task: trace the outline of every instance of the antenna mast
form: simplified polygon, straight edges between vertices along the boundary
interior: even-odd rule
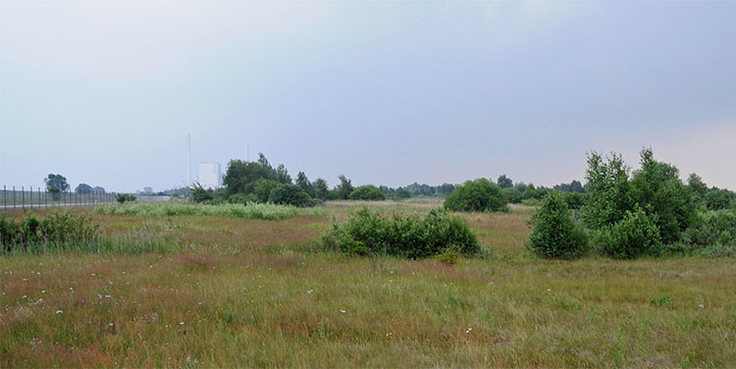
[[[191,185],[191,134],[188,134],[188,146],[187,167],[187,181],[186,185],[187,187]]]

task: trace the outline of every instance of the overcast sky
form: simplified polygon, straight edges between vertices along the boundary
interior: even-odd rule
[[[274,165],[284,163],[292,175],[304,170],[311,180],[323,176],[333,186],[341,173],[357,184],[405,185],[414,182],[438,184],[506,174],[513,179],[548,186],[584,177],[586,151],[619,152],[635,168],[641,147],[653,147],[656,159],[677,165],[683,178],[695,171],[710,185],[736,188],[736,1],[578,2],[524,1],[465,2],[415,1],[409,2],[143,1],[62,1],[0,0],[0,185],[39,186],[48,173],[63,173],[73,187],[82,182],[118,191],[134,191],[149,185],[157,190],[182,186],[186,178],[187,133],[192,135],[192,174],[198,162],[219,162],[224,168],[231,158],[244,158],[247,143],[252,157],[262,151]]]

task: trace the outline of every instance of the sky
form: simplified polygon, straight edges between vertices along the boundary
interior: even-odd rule
[[[312,179],[323,177],[332,187],[341,173],[357,184],[400,186],[415,182],[437,184],[508,175],[512,179],[546,186],[584,179],[586,152],[620,153],[634,170],[642,147],[652,147],[656,159],[677,165],[683,178],[695,171],[708,185],[736,189],[736,1],[576,2],[548,1],[188,1],[184,0],[68,1],[0,0],[0,185],[40,186],[48,173],[62,173],[73,187],[82,182],[114,191],[134,191],[150,185],[155,191],[184,186],[187,176],[187,135],[191,134],[192,175],[195,180],[198,162],[220,162],[224,171],[229,160],[246,158],[246,144],[253,160],[262,151],[274,166],[283,162],[293,177],[302,170]]]

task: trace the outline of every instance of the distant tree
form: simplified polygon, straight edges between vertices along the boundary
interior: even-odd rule
[[[707,209],[716,211],[730,208],[736,199],[736,194],[726,189],[713,188],[706,192],[704,198]]]
[[[707,185],[703,181],[701,177],[694,173],[691,173],[687,180],[687,185],[691,190],[695,199],[696,203],[701,204],[708,189]]]
[[[502,189],[502,193],[505,197],[506,198],[508,203],[518,204],[521,203],[522,197],[522,193],[514,187],[509,187],[511,188],[504,188]]]
[[[269,202],[276,204],[291,205],[300,207],[305,206],[310,203],[310,196],[302,189],[298,186],[290,183],[279,183],[271,191],[269,197]]]
[[[502,175],[498,177],[497,182],[498,187],[502,188],[502,189],[506,188],[510,188],[513,187],[513,181],[504,174],[502,174]]]
[[[251,162],[239,160],[231,160],[228,164],[226,173],[223,177],[223,183],[227,191],[228,196],[238,193],[242,193],[248,195],[253,193],[255,188],[256,182],[261,179],[272,180],[281,183],[291,183],[292,180],[283,164],[279,165],[276,169],[272,167],[263,153],[259,153],[259,158],[256,162]]]
[[[518,190],[520,193],[524,193],[528,186],[523,182],[517,182],[514,184],[514,188]]]
[[[268,202],[271,196],[271,192],[279,185],[278,181],[263,178],[258,180],[254,184],[252,194],[255,195],[256,200],[261,203],[265,203]]]
[[[192,190],[190,198],[193,202],[197,203],[201,203],[207,201],[211,201],[213,198],[212,194],[212,190],[204,189],[200,184],[195,182]]]
[[[350,194],[354,189],[351,183],[351,180],[348,179],[342,174],[338,176],[340,183],[336,188],[338,194],[338,198],[345,200],[349,199]]]
[[[75,189],[75,193],[80,194],[88,194],[92,192],[92,187],[89,185],[84,183],[80,183]]]
[[[583,186],[580,181],[574,180],[569,184],[565,183],[560,184],[554,186],[554,189],[562,192],[566,192],[585,193],[585,190]]]
[[[370,201],[383,200],[386,198],[383,192],[373,185],[364,185],[354,189],[349,196],[349,200],[366,200]]]
[[[275,180],[278,182],[283,183],[287,183],[291,184],[292,183],[292,179],[287,170],[283,164],[279,164],[275,172]]]
[[[92,192],[96,194],[105,194],[106,192],[105,188],[104,188],[100,186],[94,186],[96,187],[92,188]]]
[[[308,179],[305,173],[300,171],[297,176],[296,183],[296,185],[300,187],[301,188],[311,196],[309,197],[315,197],[315,189]]]
[[[315,197],[320,199],[325,200],[327,199],[329,194],[329,190],[327,182],[323,179],[321,178],[317,178],[313,184],[315,195]]]
[[[466,181],[463,185],[457,186],[453,192],[445,198],[444,207],[449,210],[458,211],[507,211],[507,200],[502,193],[500,188],[485,178],[481,178],[473,181]]]
[[[135,196],[131,194],[117,194],[116,197],[116,201],[119,203],[132,202],[136,200],[136,196]]]
[[[51,188],[55,188],[59,190],[58,192],[63,192],[68,191],[70,187],[67,182],[67,178],[60,174],[49,174],[44,180],[45,183],[49,192],[52,192]]]

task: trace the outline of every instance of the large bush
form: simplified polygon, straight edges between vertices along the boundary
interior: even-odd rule
[[[668,245],[679,240],[680,233],[690,226],[696,215],[696,208],[692,189],[684,184],[679,180],[677,168],[669,164],[655,161],[651,149],[645,149],[641,151],[640,169],[634,172],[631,182],[631,192],[633,201],[645,211],[648,215],[652,216],[659,230],[662,241]]]
[[[287,205],[291,205],[299,207],[303,207],[310,204],[310,198],[309,194],[297,185],[287,183],[285,184],[280,184],[271,190],[269,197],[269,202],[276,204]]]
[[[444,207],[449,210],[458,211],[485,211],[494,212],[507,210],[507,199],[502,193],[500,188],[486,179],[482,178],[472,181],[468,181],[461,185],[457,186],[453,192],[447,196],[444,203]]]
[[[423,219],[415,215],[404,216],[400,214],[395,214],[390,217],[363,207],[352,216],[342,225],[334,224],[331,232],[323,236],[323,242],[326,248],[339,250],[348,253],[362,255],[390,255],[411,258],[425,258],[438,255],[450,249],[465,255],[472,255],[480,252],[480,247],[475,236],[464,219],[441,210],[432,210]]]
[[[28,215],[18,223],[11,219],[7,219],[4,214],[0,218],[0,251],[42,251],[48,248],[62,249],[67,248],[77,248],[96,241],[99,236],[99,224],[92,222],[85,214],[77,215],[67,212],[61,212],[50,214],[40,219],[33,215]]]
[[[583,210],[583,219],[588,227],[595,230],[607,227],[624,218],[626,212],[633,209],[633,203],[629,178],[629,169],[625,164],[621,156],[617,154],[605,159],[598,153],[593,152],[587,157],[588,167],[586,174],[586,190],[589,195]]]
[[[551,258],[573,259],[582,256],[587,250],[588,240],[584,230],[572,217],[572,213],[561,195],[553,191],[549,193],[542,203],[541,208],[535,212],[532,218],[533,231],[530,237],[529,248],[540,256]]]
[[[699,212],[692,226],[683,233],[683,240],[688,243],[696,246],[723,245],[736,245],[736,210],[730,211],[720,211],[716,212],[708,211],[703,211]]]
[[[616,259],[632,259],[648,253],[658,251],[662,245],[659,230],[656,224],[656,220],[647,215],[640,207],[632,211],[627,211],[624,215],[623,219],[610,226],[598,231],[595,240],[596,243],[606,255]]]
[[[385,196],[383,192],[378,188],[372,185],[365,185],[356,188],[350,193],[349,198],[351,200],[366,200],[370,201],[385,200]]]

